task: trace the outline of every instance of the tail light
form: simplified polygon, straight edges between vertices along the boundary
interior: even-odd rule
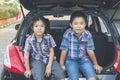
[[[116,71],[120,73],[120,45],[116,47],[117,49],[117,57],[116,61],[114,65],[114,67],[116,70]]]
[[[18,46],[12,45],[14,44],[9,44],[7,47],[6,54],[5,52],[4,59],[4,68],[12,72],[14,72],[22,74],[24,73],[25,69],[24,65],[24,61],[22,53],[20,50],[20,47]]]

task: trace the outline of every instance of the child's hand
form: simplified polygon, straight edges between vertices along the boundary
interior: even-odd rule
[[[98,65],[94,65],[94,67],[97,73],[102,73],[100,72],[104,69],[102,67]]]
[[[45,76],[48,77],[51,75],[51,66],[47,65],[46,67]]]
[[[26,78],[30,78],[31,74],[32,74],[31,71],[32,70],[26,70],[24,73],[24,74]]]
[[[66,70],[65,65],[61,65],[62,70],[65,71]]]

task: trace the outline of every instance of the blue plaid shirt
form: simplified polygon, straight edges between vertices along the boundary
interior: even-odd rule
[[[39,60],[40,60],[47,64],[49,59],[50,48],[57,46],[56,45],[56,44],[53,38],[50,34],[45,34],[47,35],[43,34],[45,35],[43,36],[41,41],[39,43],[37,40],[34,34],[31,34],[26,40],[24,50],[25,54],[27,52],[31,54],[32,59]]]
[[[70,27],[64,34],[63,37],[60,48],[60,50],[64,50],[69,52],[68,53],[67,58],[74,59],[81,59],[79,60],[84,61],[88,60],[88,58],[86,54],[86,50],[94,50],[95,49],[93,41],[92,36],[89,31],[85,30],[81,35],[79,38],[78,38],[74,32]]]

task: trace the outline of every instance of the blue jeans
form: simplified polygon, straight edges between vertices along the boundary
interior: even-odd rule
[[[78,60],[67,59],[65,63],[65,68],[66,66],[67,73],[69,77],[69,80],[79,80],[79,68],[83,74],[83,76],[84,74],[87,79],[92,78],[94,77],[95,79],[96,75],[92,62],[91,64],[91,61],[87,61],[82,63]]]
[[[32,60],[31,63],[31,69],[33,77],[34,80],[45,80],[45,74],[44,76],[46,66],[47,65],[42,62],[43,61],[37,60]],[[64,73],[57,61],[54,60],[53,63],[51,70],[51,73],[55,76],[56,80],[60,80],[64,78]],[[48,80],[48,79],[47,78],[47,80]]]

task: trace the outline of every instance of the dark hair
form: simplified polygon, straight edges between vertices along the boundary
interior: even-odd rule
[[[79,11],[75,11],[74,14],[73,12],[70,18],[70,22],[71,24],[76,17],[82,17],[85,21],[87,25],[87,17],[83,12]]]
[[[33,18],[30,26],[32,30],[33,26],[33,24],[37,21],[41,20],[44,24],[45,26],[45,34],[49,33],[49,29],[50,23],[48,19],[43,17],[44,16],[37,16],[33,17]]]

